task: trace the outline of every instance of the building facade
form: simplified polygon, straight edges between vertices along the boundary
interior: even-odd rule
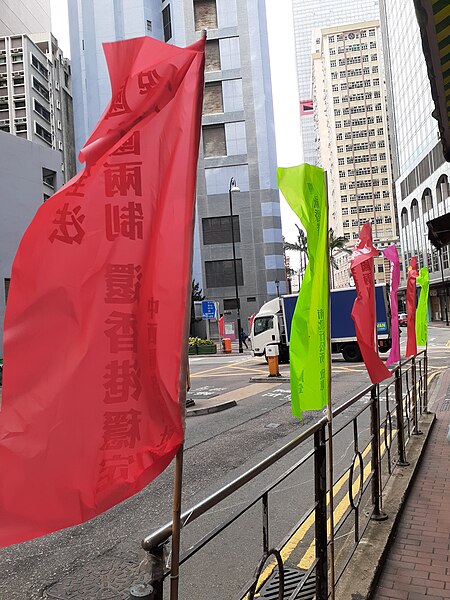
[[[316,33],[313,48],[313,99],[315,106],[316,135],[319,147],[319,164],[327,171],[330,226],[337,236],[344,236],[353,248],[364,223],[371,222],[373,239],[379,249],[398,241],[388,129],[387,109],[381,36],[379,20],[319,29]],[[334,273],[334,287],[347,287],[350,283],[348,254],[341,254],[338,258],[339,269]],[[389,263],[381,257],[375,259],[375,278],[377,283],[389,282],[390,272],[385,273]]]
[[[56,189],[64,183],[61,162],[58,152],[44,144],[38,144],[0,131],[0,146],[2,153],[2,159],[0,163],[0,205],[2,217],[0,221],[0,280],[1,284],[0,297],[0,356],[2,356],[3,340],[3,320],[11,273],[11,266],[21,238],[37,210],[43,201],[43,197],[51,191],[48,184],[48,173],[53,175],[52,186]]]
[[[303,0],[292,0],[294,24],[300,117],[303,149],[305,162],[316,165],[318,160],[317,145],[315,137],[314,116],[315,109],[312,96],[312,72],[311,49],[314,31],[319,28],[372,19],[379,19],[379,0],[348,0],[344,2],[338,2],[334,0],[314,0],[307,2]]]
[[[50,0],[0,0],[0,36],[7,36],[17,34],[24,34],[37,33],[51,31],[50,4]]]
[[[384,42],[394,172],[399,218],[399,225],[403,262],[408,265],[411,256],[416,255],[420,267],[426,266],[430,273],[430,319],[442,321],[445,317],[445,293],[450,281],[449,246],[443,248],[441,269],[441,257],[428,241],[426,221],[450,212],[449,182],[450,164],[445,162],[439,136],[437,122],[432,115],[434,108],[426,66],[421,44],[420,34],[413,3],[405,3],[400,0],[381,0],[382,27]],[[406,272],[403,272],[404,286]]]
[[[65,182],[76,173],[73,125],[70,64],[63,56],[57,45],[57,41],[49,32],[40,34],[0,36],[0,130],[55,150],[59,154]],[[49,172],[48,180],[50,189],[45,199],[56,189],[52,183],[52,176]]]
[[[77,150],[81,147],[109,100],[110,89],[100,42],[143,35],[147,35],[181,46],[197,41],[203,28],[208,30],[206,58],[205,89],[197,186],[197,214],[194,247],[193,277],[199,282],[206,298],[220,302],[220,310],[231,319],[235,316],[236,305],[230,209],[230,188],[238,187],[240,191],[232,191],[233,223],[240,304],[243,324],[268,298],[276,296],[278,281],[280,294],[285,292],[285,280],[279,197],[276,181],[276,155],[265,8],[265,3],[254,0],[185,0],[178,2],[143,0],[133,2],[133,11],[123,11],[123,0],[114,3],[114,11],[110,10],[110,2],[78,0],[70,4],[71,44],[74,86],[74,100]],[[94,18],[98,11],[102,18]],[[233,178],[236,186],[230,185]]]

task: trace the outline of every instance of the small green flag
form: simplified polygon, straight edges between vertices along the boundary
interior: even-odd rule
[[[428,329],[428,306],[429,284],[429,273],[427,267],[422,267],[416,280],[416,282],[421,288],[419,299],[416,312],[416,340],[418,345],[423,346],[427,345]]]
[[[329,327],[329,286],[327,240],[327,206],[324,173],[323,169],[306,164],[294,167],[277,169],[278,186],[292,209],[302,222],[307,234],[309,263],[305,272],[292,321],[290,339],[290,366],[292,413],[300,419],[304,410],[319,410],[328,404],[330,380],[329,382],[330,350],[328,335]]]

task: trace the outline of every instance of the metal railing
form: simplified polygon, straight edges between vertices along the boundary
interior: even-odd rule
[[[387,519],[383,509],[383,491],[394,469],[408,465],[408,442],[411,436],[420,434],[420,417],[427,412],[427,353],[425,349],[415,356],[401,362],[392,372],[393,378],[386,384],[369,386],[333,410],[333,446],[341,435],[348,441],[349,430],[353,457],[333,485],[333,498],[335,506],[334,538],[343,542],[335,556],[334,572],[336,585],[345,570],[370,521]],[[303,589],[314,579],[315,596],[316,600],[325,600],[331,593],[329,582],[330,554],[327,527],[327,506],[330,499],[326,481],[328,419],[322,417],[293,440],[211,495],[182,514],[180,523],[184,528],[228,498],[285,457],[292,455],[302,446],[306,446],[306,453],[250,500],[244,502],[233,515],[208,531],[181,556],[179,565],[184,564],[258,504],[262,510],[262,556],[251,579],[242,589],[238,597],[252,600],[265,582],[260,576],[269,565],[278,578],[278,600],[285,598],[285,564],[281,552],[295,532],[308,520],[314,524],[312,539],[313,559],[303,568],[301,580],[289,596],[290,600],[295,600]],[[271,545],[269,533],[270,509],[268,495],[290,477],[294,476],[308,461],[312,462],[314,498],[313,504],[278,545]],[[148,554],[150,581],[131,596],[159,600],[163,600],[165,579],[171,575],[165,563],[165,550],[172,536],[172,522],[143,539],[142,546]]]

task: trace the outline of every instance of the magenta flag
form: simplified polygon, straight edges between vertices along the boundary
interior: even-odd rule
[[[392,245],[382,250],[382,254],[391,262],[391,282],[390,299],[391,321],[391,329],[392,345],[389,356],[385,364],[389,366],[394,363],[400,361],[399,329],[398,316],[398,291],[400,279],[400,263],[397,249],[395,245]]]

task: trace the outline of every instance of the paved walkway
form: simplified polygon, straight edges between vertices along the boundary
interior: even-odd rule
[[[403,599],[408,600],[437,600],[450,599],[450,445],[447,441],[448,428],[450,424],[450,370],[446,370],[440,380],[433,396],[437,400],[429,407],[436,414],[437,419],[415,480],[399,521],[394,542],[389,550],[373,600]]]

